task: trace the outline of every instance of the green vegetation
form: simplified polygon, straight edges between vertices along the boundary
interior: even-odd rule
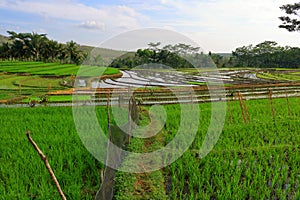
[[[193,66],[201,68],[210,68],[215,67],[210,57],[202,52],[199,52],[200,47],[193,47],[190,45],[185,44],[167,45],[161,48],[157,48],[162,44],[159,42],[157,43],[152,43],[148,44],[150,48],[144,49],[139,49],[134,53],[130,52],[116,59],[111,63],[110,67],[119,68],[133,68],[137,66],[146,65],[147,68],[147,64],[151,63],[151,68],[163,69],[167,69],[166,66],[171,67],[175,69],[186,68],[193,68]]]
[[[236,50],[232,52],[233,58],[232,56],[231,61],[234,66],[240,67],[244,67],[269,68],[299,68],[300,66],[299,60],[300,60],[300,47],[288,47],[290,46],[283,47],[279,46],[276,42],[272,41],[266,41],[261,43],[254,46],[252,44],[247,46],[236,48]]]
[[[292,112],[289,116],[288,111],[288,107],[285,99],[279,99],[273,100],[276,113],[274,119],[272,116],[272,110],[268,100],[247,101],[251,122],[248,124],[244,124],[239,107],[238,102],[231,104],[233,123],[230,123],[230,113],[228,113],[227,120],[219,140],[213,151],[209,155],[203,159],[198,158],[197,151],[201,146],[209,118],[210,109],[201,109],[203,113],[206,117],[200,121],[205,126],[199,130],[199,134],[190,150],[181,159],[177,161],[168,168],[168,174],[172,179],[172,188],[171,197],[183,199],[187,197],[194,199],[228,198],[249,198],[254,199],[263,198],[270,199],[279,198],[283,199],[298,198],[300,194],[298,187],[300,180],[300,174],[298,168],[299,164],[299,144],[300,116],[299,98],[290,99]],[[179,126],[170,122],[170,126]]]
[[[3,61],[1,62],[0,63],[0,72],[19,73],[27,73],[31,75],[45,75],[66,76],[77,75],[78,70],[80,69],[80,76],[98,76],[102,74],[104,75],[108,75],[115,74],[119,73],[119,70],[114,68],[110,68],[95,66],[88,66],[84,65],[82,66],[78,66],[74,64],[47,63],[40,62],[36,62],[8,61]]]
[[[48,102],[54,103],[59,102],[72,102],[73,100],[73,99],[72,95],[57,95],[53,96],[49,96],[48,98]],[[84,101],[91,100],[91,96],[89,95],[77,95],[75,100]],[[37,101],[41,99],[37,97],[31,97],[29,98],[23,99],[22,103],[28,103],[32,100],[36,100]]]
[[[54,40],[49,40],[45,34],[29,33],[17,33],[13,31],[6,31],[9,35],[9,41],[7,42],[3,41],[2,45],[0,45],[0,59],[9,60],[39,61],[48,62],[72,63],[79,65],[86,58],[87,54],[78,49],[79,45],[72,41],[66,43],[68,44],[61,44]]]
[[[276,198],[287,199],[299,198],[300,171],[299,171],[300,113],[299,98],[289,98],[290,113],[286,99],[273,99],[274,114],[269,100],[256,100],[246,101],[250,118],[250,123],[244,123],[239,101],[231,102],[227,112],[226,121],[218,142],[212,151],[204,158],[199,158],[199,152],[210,122],[211,114],[211,107],[209,103],[201,104],[194,104],[201,110],[197,135],[189,149],[177,161],[161,170],[150,173],[133,174],[118,172],[116,180],[114,199],[220,199],[244,198],[257,199],[261,198],[272,199]],[[0,108],[0,114],[5,117],[0,118],[0,134],[1,140],[0,153],[0,181],[4,187],[0,187],[0,199],[58,199],[59,197],[45,168],[38,155],[30,145],[25,135],[25,130],[31,130],[32,136],[47,156],[52,167],[68,199],[93,199],[100,184],[100,170],[104,167],[90,155],[82,144],[76,132],[72,114],[72,108],[62,107],[39,107],[35,108]],[[133,138],[127,149],[134,152],[149,152],[159,149],[167,144],[175,136],[180,125],[180,119],[181,113],[179,105],[164,105],[168,119],[163,129],[153,137],[147,139]],[[96,107],[98,120],[103,130],[107,129],[106,107]],[[146,126],[150,121],[148,107],[142,107],[139,125]],[[66,96],[57,96],[57,101],[68,97]],[[124,167],[128,164],[125,158]]]
[[[291,112],[289,113],[286,99],[273,99],[273,105],[275,110],[273,118],[272,107],[269,100],[254,100],[246,102],[251,122],[244,124],[239,102],[231,102],[230,107],[227,112],[226,121],[218,142],[210,153],[204,158],[199,158],[199,150],[202,144],[210,122],[211,112],[210,104],[199,104],[201,112],[199,129],[196,137],[191,147],[182,157],[172,164],[158,172],[139,174],[135,175],[119,172],[117,182],[116,199],[228,199],[298,199],[300,195],[299,191],[300,177],[299,165],[300,119],[300,113],[299,98],[289,98]],[[162,147],[175,136],[180,124],[180,105],[166,105],[165,108],[168,116],[165,128],[155,136],[152,143],[147,140],[132,138],[129,148],[138,152],[148,152]],[[158,182],[162,173],[164,177],[164,188]],[[158,198],[155,191],[166,191],[167,197],[160,193]],[[153,182],[153,176],[158,177]],[[150,121],[144,117],[143,121]]]
[[[195,85],[205,86],[208,84],[205,82],[201,82],[192,81],[188,82],[188,84]],[[227,86],[231,86],[234,84],[223,84],[221,85]]]
[[[74,79],[78,72],[80,76],[91,77],[91,78],[96,77],[100,75],[110,75],[117,74],[120,72],[118,69],[95,66],[78,66],[74,64],[45,63],[41,62],[33,62],[11,61],[0,61],[0,100],[11,99],[18,97],[23,97],[27,98],[23,101],[28,101],[28,97],[36,98],[49,92],[67,89],[72,86]],[[50,98],[51,101],[54,98]],[[68,97],[69,99],[73,97]]]
[[[66,195],[67,199],[93,199],[100,185],[100,171],[104,166],[97,161],[84,147],[76,131],[72,114],[72,108],[68,107],[39,107],[35,108],[0,108],[0,124],[1,128],[0,133],[0,163],[0,199],[60,199],[60,198],[44,165],[39,156],[28,141],[25,134],[25,130],[30,130],[32,137],[40,147],[47,157]],[[96,112],[103,130],[106,130],[107,126],[106,107],[98,107]]]
[[[278,18],[282,21],[282,23],[279,27],[279,28],[283,28],[291,32],[296,31],[300,31],[300,26],[299,13],[298,15],[300,8],[300,3],[296,3],[292,4],[287,4],[280,7],[281,10],[285,11],[286,15],[289,15],[287,16],[282,16]]]
[[[296,73],[285,74],[283,73],[258,73],[257,76],[259,78],[272,80],[283,81],[300,81],[300,76]]]
[[[156,43],[150,43],[148,49],[139,49],[134,53],[131,52],[119,57],[112,62],[110,66],[117,68],[130,68],[151,63],[151,67],[164,68],[164,65],[177,69],[191,68],[195,67],[200,69],[211,68],[215,66],[219,68],[241,67],[270,68],[299,68],[300,66],[299,59],[300,61],[300,48],[287,46],[285,47],[278,46],[277,42],[271,41],[266,41],[256,45],[250,45],[236,48],[236,50],[232,52],[232,56],[213,53],[211,52],[207,55],[202,52],[198,52],[199,48],[184,44],[171,45],[167,45],[161,48],[157,48],[160,46],[160,42]],[[153,63],[161,64],[154,67]]]

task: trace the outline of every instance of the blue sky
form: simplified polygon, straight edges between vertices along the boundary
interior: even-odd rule
[[[85,1],[81,0],[44,0],[40,1],[36,0],[0,0],[0,34],[6,35],[6,30],[12,30],[18,32],[30,32],[47,33],[49,38],[64,42],[73,40],[81,44],[87,44],[96,46],[105,40],[126,31],[144,28],[159,28],[171,30],[181,33],[195,41],[206,51],[219,52],[231,52],[237,47],[250,44],[256,44],[268,40],[277,41],[280,45],[299,46],[300,42],[300,37],[299,33],[290,33],[283,29],[277,28],[280,23],[278,17],[284,13],[279,9],[279,6],[287,3],[294,3],[297,1],[271,0],[253,0],[249,1],[239,0],[154,0],[150,1],[132,0],[89,0]]]

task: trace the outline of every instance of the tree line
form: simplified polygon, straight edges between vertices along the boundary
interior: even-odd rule
[[[206,54],[199,52],[199,47],[194,47],[184,44],[168,45],[161,48],[157,47],[162,43],[150,43],[149,48],[143,49],[139,49],[134,53],[128,53],[114,60],[110,66],[117,68],[130,68],[151,63],[156,63],[168,66],[174,68],[191,68],[196,67],[200,68],[207,67],[211,67],[215,65],[219,68],[226,67],[244,67],[267,68],[300,68],[300,48],[296,47],[288,47],[290,46],[283,47],[279,46],[275,41],[266,41],[255,45],[249,45],[236,48],[231,55],[225,55],[210,52]]]
[[[145,49],[139,49],[135,52],[130,52],[114,60],[109,67],[122,68],[131,68],[150,63],[156,63],[175,68],[210,67],[214,64],[218,67],[238,67],[277,68],[300,68],[300,48],[287,46],[283,47],[272,41],[266,41],[255,45],[251,45],[239,47],[233,51],[231,56],[222,56],[224,55],[209,52],[208,55],[201,52],[199,47],[194,47],[190,45],[181,43],[173,45],[169,45],[159,48],[161,42],[147,44],[149,47]],[[0,59],[10,60],[35,61],[69,63],[81,64],[89,55],[79,49],[79,45],[72,41],[63,44],[47,38],[46,34],[28,33],[16,33],[8,30],[10,42],[3,43],[0,47]],[[98,57],[88,59],[90,65],[104,64],[100,54]]]
[[[152,42],[148,44],[149,47],[145,49],[139,49],[135,52],[126,54],[114,60],[110,65],[110,67],[121,68],[131,68],[151,63],[152,65],[153,63],[160,64],[161,69],[165,66],[175,68],[191,68],[195,65],[199,67],[206,67],[212,64],[210,58],[202,52],[199,52],[200,48],[198,47],[194,47],[190,45],[181,43],[173,45],[170,44],[160,48],[161,42],[154,43]]]
[[[31,61],[55,62],[66,63],[73,63],[79,65],[86,58],[87,54],[80,50],[79,46],[76,42],[72,41],[63,44],[53,40],[48,39],[46,34],[30,33],[17,33],[13,31],[6,31],[9,35],[9,42],[3,43],[0,47],[0,59],[10,60]]]
[[[237,48],[236,50],[232,52],[232,56],[231,61],[234,67],[247,67],[268,68],[300,68],[300,47],[292,47],[288,46],[284,47],[280,46],[274,41],[266,41],[256,45],[250,45]]]

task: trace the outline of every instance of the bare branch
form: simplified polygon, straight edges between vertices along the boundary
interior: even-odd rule
[[[32,145],[36,151],[37,151],[44,163],[51,177],[54,182],[57,189],[60,195],[62,200],[66,200],[66,198],[62,190],[61,189],[61,188],[58,181],[57,180],[53,171],[51,168],[51,167],[47,159],[47,158],[39,148],[38,146],[33,140],[30,135],[30,131],[26,131],[26,135],[29,141]]]

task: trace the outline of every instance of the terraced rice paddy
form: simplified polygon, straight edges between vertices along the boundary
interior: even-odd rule
[[[209,82],[221,82],[227,86],[234,85],[247,84],[251,84],[255,85],[258,84],[277,83],[298,82],[300,81],[299,70],[291,70],[259,69],[218,69],[221,71],[217,71],[212,69],[185,69],[177,71],[163,70],[162,69],[158,70],[141,70],[137,70],[123,71],[123,77],[116,79],[110,79],[104,80],[100,82],[96,82],[92,83],[91,88],[113,88],[136,87],[159,87],[164,86],[169,87],[176,86],[178,87],[195,85],[193,86],[201,85],[205,85]]]
[[[300,156],[299,151],[300,135],[299,70],[290,70],[224,69],[218,73],[209,70],[197,72],[191,69],[185,69],[179,72],[153,71],[149,74],[144,71],[125,71],[122,78],[111,80],[107,79],[98,83],[92,81],[99,68],[95,67],[83,67],[78,80],[87,80],[87,87],[76,86],[77,95],[72,97],[73,90],[62,82],[72,83],[74,73],[80,67],[73,65],[61,65],[56,63],[16,62],[0,62],[0,99],[21,98],[18,102],[28,103],[28,97],[35,98],[39,95],[50,94],[49,99],[53,103],[78,101],[107,105],[108,94],[113,90],[104,88],[116,88],[122,93],[110,96],[111,106],[119,106],[120,97],[133,88],[138,88],[135,95],[139,102],[139,125],[146,126],[150,123],[149,105],[162,104],[168,119],[155,136],[145,139],[134,137],[126,149],[133,152],[151,152],[161,148],[173,140],[181,124],[181,106],[177,103],[186,103],[195,107],[199,107],[200,117],[195,139],[184,154],[172,164],[154,172],[137,174],[118,172],[114,189],[114,199],[261,199],[300,199]],[[100,176],[104,166],[89,153],[82,144],[76,131],[71,107],[52,107],[42,106],[33,108],[0,108],[0,163],[0,199],[58,199],[59,197],[41,160],[26,139],[25,130],[31,130],[33,137],[47,156],[60,183],[68,199],[93,199],[100,185]],[[211,152],[204,158],[200,152],[211,118],[211,100],[215,100],[214,105],[227,102],[225,123],[218,141]],[[208,79],[225,83],[225,98],[214,98],[210,96],[205,83]],[[101,127],[107,135],[107,107],[96,106],[96,116]],[[195,99],[185,92],[185,86],[192,85],[199,85],[193,88],[196,94]],[[178,91],[181,102],[169,91],[164,91],[163,85]],[[115,69],[110,69],[104,73],[113,74],[120,72]],[[187,120],[194,124],[196,119],[191,117]],[[111,114],[111,123],[114,124],[114,116]],[[123,166],[129,165],[124,158]],[[100,86],[97,94],[94,89]]]
[[[85,70],[79,75],[84,76],[95,76],[103,74],[114,74],[119,72],[117,71],[119,70],[111,68],[107,69],[103,67],[93,66],[78,66],[74,64],[66,64],[52,63],[34,62],[30,62],[8,61],[3,61],[1,62],[0,63],[0,72],[19,73],[27,73],[31,75],[44,75],[65,76],[69,76],[73,75],[76,76],[78,71],[81,67]],[[104,72],[106,69],[105,73]]]
[[[73,64],[46,63],[38,62],[30,62],[8,61],[0,61],[0,100],[9,100],[27,98],[36,98],[39,96],[47,94],[49,92],[68,89],[70,87],[72,87],[75,77],[79,69],[81,69],[81,76],[94,77],[101,74],[106,75],[116,74],[119,73],[119,70],[110,68],[91,66],[77,66]]]

